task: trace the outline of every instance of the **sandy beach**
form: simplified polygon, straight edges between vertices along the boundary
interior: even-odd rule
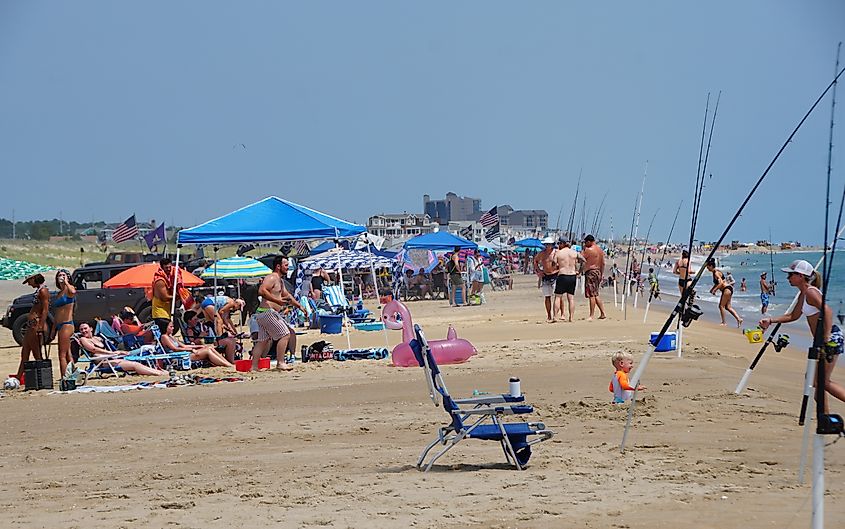
[[[617,528],[803,528],[810,524],[810,484],[797,484],[801,430],[797,424],[806,352],[792,347],[780,353],[768,352],[742,397],[732,391],[757,349],[738,330],[698,321],[685,334],[684,358],[668,352],[655,355],[642,381],[648,387],[638,408],[626,453],[618,451],[628,406],[610,405],[611,352],[626,349],[640,361],[650,332],[658,330],[666,315],[654,307],[644,325],[642,309],[629,308],[627,322],[613,305],[612,291],[604,293],[609,320],[587,322],[584,298],[577,297],[577,322],[547,324],[534,276],[519,276],[513,291],[487,293],[487,305],[452,309],[443,300],[408,303],[414,319],[433,338],[443,338],[450,323],[480,351],[464,365],[444,366],[445,381],[454,395],[506,392],[508,377],[517,375],[535,411],[530,420],[542,420],[557,435],[536,447],[528,469],[521,473],[506,466],[497,443],[462,442],[425,475],[414,468],[416,458],[448,416],[428,400],[421,369],[391,367],[389,361],[297,363],[292,374],[260,372],[242,382],[113,394],[58,394],[12,391],[0,400],[3,418],[0,439],[0,499],[5,527],[119,528],[124,527],[438,527],[533,528],[566,527]],[[845,453],[840,442],[827,450],[826,519],[830,528],[845,518]],[[0,373],[12,373],[17,365],[19,351],[6,328],[0,331]],[[352,332],[354,346],[385,346],[383,333]],[[3,302],[27,287],[0,285]],[[326,337],[311,330],[298,341],[307,344]],[[331,336],[335,348],[346,347],[346,337]],[[390,331],[390,348],[400,341],[402,333]],[[845,413],[843,403],[832,401],[831,411]],[[208,370],[220,376],[233,372]]]

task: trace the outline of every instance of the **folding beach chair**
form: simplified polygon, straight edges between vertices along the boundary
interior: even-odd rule
[[[501,421],[504,416],[528,414],[533,412],[533,407],[524,403],[524,396],[498,395],[487,395],[463,399],[453,399],[447,389],[429,346],[419,325],[414,325],[416,339],[409,343],[420,366],[424,368],[430,397],[436,406],[440,406],[441,401],[450,418],[450,424],[439,428],[437,438],[424,449],[417,462],[417,468],[426,471],[430,470],[435,461],[464,439],[476,439],[499,442],[505,455],[506,461],[520,471],[525,468],[531,455],[531,446],[551,438],[555,433],[546,429],[545,424],[538,422],[519,422],[505,423]],[[439,444],[445,446],[425,464],[426,458],[431,450]]]
[[[325,300],[331,307],[335,313],[341,313],[346,314],[349,319],[354,323],[358,323],[371,322],[376,320],[368,309],[357,309],[352,306],[347,299],[341,286],[339,285],[324,285],[323,290],[323,295]]]

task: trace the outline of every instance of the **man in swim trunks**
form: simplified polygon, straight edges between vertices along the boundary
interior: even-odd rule
[[[767,280],[767,272],[762,272],[760,278],[760,286],[761,292],[760,296],[761,302],[761,313],[766,314],[769,303],[769,297],[772,289],[771,285]]]
[[[559,242],[559,248],[555,255],[555,260],[558,272],[555,289],[554,312],[554,317],[559,312],[561,321],[573,321],[574,313],[574,296],[576,288],[577,278],[577,267],[579,263],[584,261],[584,258],[572,248],[570,242],[562,239]],[[564,303],[564,298],[568,306],[569,318],[565,320]]]
[[[273,262],[273,272],[264,278],[259,288],[259,295],[261,299],[255,320],[258,326],[257,340],[252,355],[252,371],[257,371],[260,358],[269,352],[272,341],[277,341],[277,370],[289,371],[294,369],[285,362],[286,351],[295,351],[296,345],[296,336],[294,331],[285,320],[281,310],[284,305],[292,305],[301,311],[305,312],[297,300],[286,290],[283,280],[286,276],[288,271],[288,259],[283,256],[277,256]]]
[[[539,281],[538,287],[543,292],[545,306],[547,314],[547,322],[551,323],[555,322],[552,310],[552,297],[554,293],[558,272],[555,257],[555,240],[551,237],[547,237],[542,242],[545,248],[535,256],[533,261],[535,273],[537,274]]]
[[[587,235],[584,240],[584,248],[582,253],[585,263],[584,269],[585,283],[585,296],[589,301],[590,309],[588,321],[592,321],[596,307],[599,307],[600,315],[598,319],[606,319],[602,301],[599,296],[599,292],[605,265],[605,253],[599,246],[595,244],[595,238],[591,235]]]

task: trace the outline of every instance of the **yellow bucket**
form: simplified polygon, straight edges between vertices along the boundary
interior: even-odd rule
[[[763,330],[759,328],[755,329],[745,329],[744,332],[750,344],[751,343],[763,343]]]

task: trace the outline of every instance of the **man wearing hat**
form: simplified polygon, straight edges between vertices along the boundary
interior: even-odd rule
[[[555,257],[556,252],[554,238],[548,236],[541,241],[545,248],[534,257],[534,269],[539,279],[539,287],[543,293],[545,306],[547,314],[547,321],[551,323],[555,322],[552,311],[552,297],[554,293],[558,273],[558,269]]]
[[[33,304],[27,318],[21,352],[21,358],[16,377],[20,380],[24,371],[24,363],[28,361],[31,353],[36,360],[42,360],[41,346],[47,329],[47,323],[50,295],[48,288],[44,285],[45,279],[41,273],[29,275],[22,283],[36,289],[33,300]]]

